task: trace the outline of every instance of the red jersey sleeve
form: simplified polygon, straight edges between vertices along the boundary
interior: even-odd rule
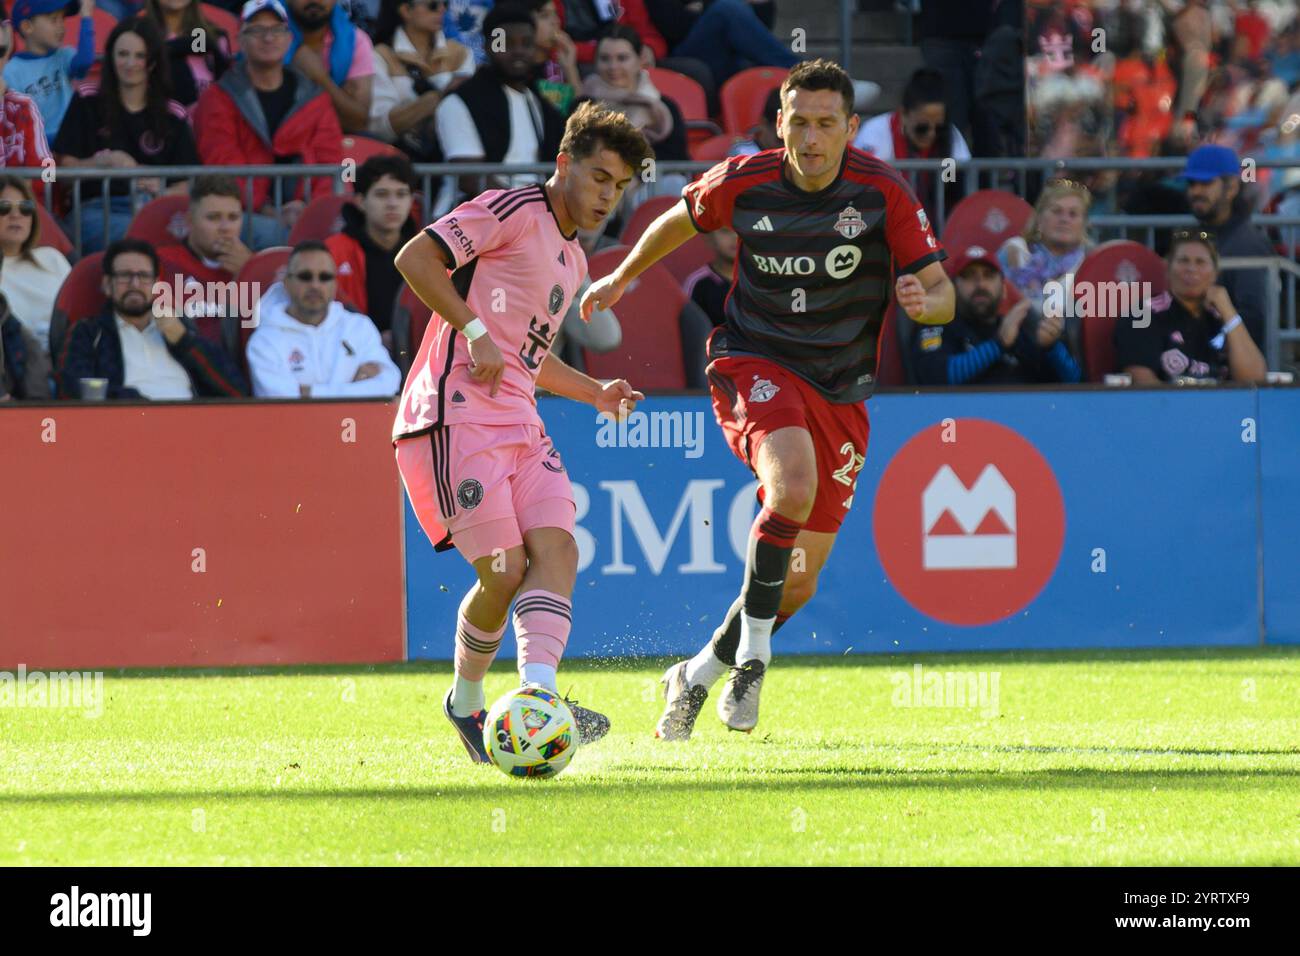
[[[692,222],[699,232],[710,232],[723,227],[731,227],[732,216],[735,200],[742,187],[730,176],[741,162],[749,157],[731,157],[719,163],[705,172],[701,177],[684,187],[682,193]]]
[[[943,261],[948,256],[935,237],[926,212],[907,183],[901,179],[890,179],[885,187],[886,199],[886,218],[885,229],[886,241],[900,273],[915,273],[930,263]]]

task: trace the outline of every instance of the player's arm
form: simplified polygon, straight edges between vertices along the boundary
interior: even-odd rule
[[[583,320],[588,321],[593,309],[610,309],[616,304],[630,282],[651,266],[695,235],[698,231],[690,216],[686,203],[682,201],[672,206],[653,222],[642,235],[634,247],[614,271],[591,285],[583,296],[580,305],[580,313]]]
[[[619,419],[634,410],[637,403],[644,400],[644,394],[635,390],[623,379],[601,382],[569,366],[553,354],[548,353],[539,370],[536,382],[538,387],[557,395],[592,405],[599,411],[613,415]]]
[[[496,395],[504,369],[504,359],[482,323],[454,288],[448,271],[452,266],[448,250],[423,230],[404,245],[393,261],[408,284],[425,305],[451,326],[465,334],[471,360],[470,372],[473,378],[490,386],[490,395]]]
[[[955,289],[940,262],[930,262],[914,274],[902,274],[896,282],[897,300],[913,321],[926,325],[941,325],[949,323],[954,316],[955,304]]]

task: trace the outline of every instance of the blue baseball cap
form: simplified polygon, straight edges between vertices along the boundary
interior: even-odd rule
[[[277,0],[247,0],[240,11],[240,20],[245,23],[258,13],[269,10],[279,17],[283,21],[288,23],[289,17],[283,5]]]
[[[16,0],[11,15],[11,20],[16,25],[35,16],[59,12],[63,12],[70,17],[79,13],[79,3],[74,0],[22,0]]]
[[[1241,172],[1238,158],[1234,150],[1226,146],[1210,144],[1200,146],[1189,154],[1182,174],[1183,178],[1191,181],[1204,182],[1226,176],[1236,176]]]

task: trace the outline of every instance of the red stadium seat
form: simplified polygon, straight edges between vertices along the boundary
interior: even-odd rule
[[[1022,198],[1010,192],[994,189],[983,189],[968,195],[955,206],[947,218],[941,238],[945,247],[954,248],[979,245],[995,253],[1006,240],[1022,232],[1033,213],[1033,207]]]
[[[431,311],[407,284],[403,283],[401,292],[395,305],[392,322],[394,359],[405,377],[418,351],[426,330],[431,320]]]
[[[652,67],[647,70],[652,83],[662,93],[676,102],[681,111],[687,127],[688,148],[721,132],[717,124],[710,119],[707,109],[707,99],[703,88],[691,77],[666,68]]]
[[[102,289],[102,253],[93,253],[76,263],[62,284],[54,303],[50,328],[50,348],[56,379],[66,359],[65,346],[70,338],[71,327],[78,321],[95,316],[103,310],[107,301]]]
[[[95,40],[94,49],[97,57],[101,57],[105,49],[108,36],[117,24],[117,19],[102,9],[96,8],[93,13],[94,35]],[[65,17],[65,34],[64,45],[76,48],[80,32],[81,15]],[[16,24],[12,31],[14,50],[19,52],[25,48],[19,31]]]
[[[622,329],[622,342],[617,349],[604,353],[583,350],[588,375],[603,379],[625,377],[639,390],[682,390],[687,385],[678,317],[686,298],[679,282],[657,263],[632,282],[614,309]],[[605,276],[619,264],[629,251],[626,247],[610,247],[592,256],[589,261],[590,278],[594,281]]]
[[[350,158],[359,166],[373,156],[379,155],[394,156],[405,156],[401,150],[394,146],[377,139],[362,135],[345,135],[341,141],[344,159]]]
[[[702,236],[696,235],[659,261],[681,284],[693,272],[713,259],[713,250]],[[620,242],[628,247],[632,247],[652,222],[666,210],[682,200],[676,196],[660,196],[646,201],[634,211],[620,237]]]
[[[239,31],[241,26],[239,18],[233,13],[209,3],[200,3],[200,8],[203,16],[213,25],[225,33],[230,46],[231,53],[236,55],[239,51]]]
[[[66,257],[72,256],[74,249],[73,245],[57,221],[41,202],[37,202],[37,210],[40,229],[40,238],[37,246],[48,246],[56,249]]]
[[[188,196],[174,194],[161,196],[149,202],[136,213],[126,233],[126,237],[148,241],[157,248],[182,243],[188,234],[188,225],[186,218],[189,202]]]
[[[744,137],[733,134],[725,133],[716,136],[712,136],[690,145],[689,150],[692,159],[699,161],[710,161],[715,162],[726,158],[732,146],[737,142],[742,141]]]
[[[654,220],[672,206],[681,201],[679,196],[668,195],[650,198],[637,206],[622,229],[619,239],[620,243],[631,247]]]
[[[1076,300],[1080,297],[1084,288],[1091,284],[1095,291],[1097,283],[1130,282],[1150,283],[1153,297],[1167,291],[1167,269],[1164,260],[1147,247],[1129,240],[1116,240],[1099,245],[1089,252],[1073,278]],[[1088,308],[1088,302],[1079,300],[1077,314],[1081,316],[1080,333],[1085,370],[1090,380],[1101,381],[1106,374],[1116,371],[1113,332],[1117,320],[1126,316],[1099,313],[1094,296],[1093,308]]]
[[[248,259],[236,278],[237,282],[241,288],[247,283],[253,284],[253,293],[249,300],[255,304],[272,285],[283,280],[288,261],[292,250],[288,245],[264,249]],[[240,334],[240,353],[246,354],[247,342],[254,329],[246,323],[241,323]]]
[[[761,121],[763,107],[771,89],[779,87],[789,71],[774,67],[755,67],[738,72],[724,83],[719,92],[723,130],[728,133],[744,135],[755,125]]]
[[[292,246],[309,239],[315,239],[323,241],[343,228],[342,207],[350,200],[347,195],[331,195],[314,198],[305,208],[296,222],[288,238],[288,244]]]

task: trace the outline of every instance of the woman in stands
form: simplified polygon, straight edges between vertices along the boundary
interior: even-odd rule
[[[533,10],[536,26],[535,40],[538,74],[536,87],[565,118],[570,114],[582,83],[578,66],[576,46],[573,40],[562,30],[555,0],[527,0],[527,5]]]
[[[1267,364],[1222,285],[1218,285],[1218,253],[1212,237],[1205,231],[1175,231],[1167,258],[1169,291],[1153,300],[1150,321],[1141,327],[1132,322],[1120,321],[1115,326],[1116,365],[1138,385],[1147,385],[1187,378],[1263,383],[1267,376]]]
[[[52,247],[40,246],[40,225],[30,181],[9,175],[0,175],[0,250],[3,254],[3,265],[0,269],[0,293],[7,300],[11,316],[33,335],[42,353],[49,357],[49,329],[54,303],[60,288],[71,267],[62,253]]]
[[[653,147],[658,160],[689,160],[684,118],[678,105],[670,98],[660,93],[641,64],[642,39],[635,30],[623,24],[610,25],[598,41],[595,61],[596,71],[585,78],[582,89],[583,96],[622,113],[642,132]]]
[[[129,168],[155,166],[196,166],[200,163],[185,107],[171,99],[167,53],[158,27],[148,18],[129,18],[118,23],[109,35],[100,83],[84,83],[71,102],[52,149],[62,167]],[[125,234],[137,206],[163,192],[186,192],[184,180],[167,186],[157,177],[88,181],[81,186],[81,252],[95,252]],[[132,181],[136,203],[132,202]]]
[[[159,27],[165,38],[169,59],[172,97],[186,108],[191,117],[200,95],[208,86],[217,81],[229,65],[232,58],[229,37],[204,16],[199,0],[145,0],[142,15]]]
[[[433,118],[443,93],[461,79],[474,73],[476,66],[470,50],[459,42],[447,40],[442,29],[447,0],[382,0],[375,37],[375,51],[378,56],[371,103],[369,133],[379,139],[397,145],[418,160],[436,160],[437,141]]]
[[[1048,182],[1042,191],[1023,233],[1006,241],[998,251],[998,260],[1006,277],[1037,312],[1042,313],[1047,289],[1054,282],[1068,283],[1082,262],[1091,244],[1088,235],[1088,218],[1092,197],[1087,187],[1073,180],[1059,179]],[[1067,317],[1067,343],[1075,355],[1081,354],[1077,318]]]

